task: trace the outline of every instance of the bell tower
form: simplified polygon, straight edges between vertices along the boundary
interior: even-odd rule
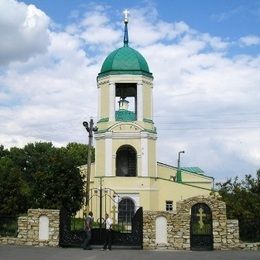
[[[157,136],[156,129],[153,122],[153,99],[152,95],[153,89],[153,76],[144,57],[140,53],[129,46],[128,33],[128,11],[124,10],[124,34],[123,47],[115,50],[107,56],[97,77],[98,99],[98,131],[95,135],[96,143],[96,150],[95,177],[157,177],[156,154],[156,142]]]

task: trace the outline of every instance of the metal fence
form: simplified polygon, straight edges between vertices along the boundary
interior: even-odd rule
[[[16,237],[18,232],[18,216],[6,216],[0,215],[0,236],[5,237],[7,236]]]

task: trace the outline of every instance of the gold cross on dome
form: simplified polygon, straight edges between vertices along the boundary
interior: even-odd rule
[[[199,211],[199,213],[195,215],[199,217],[199,221],[200,229],[202,229],[204,225],[203,218],[204,217],[206,217],[206,215],[207,214],[203,213],[203,209],[200,207],[198,211]]]
[[[129,13],[128,9],[126,9],[123,11],[124,17],[124,22],[128,22]]]

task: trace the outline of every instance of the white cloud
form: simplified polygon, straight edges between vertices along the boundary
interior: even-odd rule
[[[253,173],[259,167],[260,140],[258,136],[259,123],[256,119],[260,114],[259,100],[260,64],[260,57],[244,55],[227,56],[229,43],[220,38],[196,31],[184,22],[169,23],[158,18],[156,10],[150,12],[149,20],[144,20],[142,14],[147,14],[147,9],[132,10],[129,25],[130,46],[135,46],[145,57],[154,76],[154,102],[155,122],[158,129],[158,159],[163,162],[176,164],[177,152],[183,148],[186,152],[182,159],[183,166],[198,166],[218,179],[230,175]],[[96,77],[107,54],[123,44],[123,25],[120,23],[112,24],[112,17],[102,9],[89,10],[83,18],[77,17],[77,23],[71,24],[63,30],[47,32],[47,27],[41,27],[48,35],[47,50],[35,56],[28,52],[26,62],[19,62],[20,56],[11,59],[7,49],[8,61],[16,61],[9,65],[0,76],[1,95],[0,124],[1,131],[0,142],[7,146],[20,145],[36,140],[51,141],[58,146],[73,141],[86,142],[87,135],[82,125],[83,121],[96,114],[97,102]],[[20,30],[18,24],[10,19],[5,27],[13,26],[13,32]],[[20,4],[24,10],[28,10],[28,6]],[[25,21],[24,12],[19,12]],[[16,34],[9,37],[17,39]],[[27,22],[31,25],[35,23]]]
[[[88,46],[97,49],[101,48],[105,50],[107,46],[110,50],[114,44],[118,43],[121,35],[121,31],[117,27],[117,26],[110,22],[111,18],[112,17],[108,17],[102,7],[95,7],[94,10],[88,11],[85,14],[83,19],[78,19],[75,23],[71,24],[66,28],[67,32],[74,36],[76,35]]]
[[[28,5],[28,6],[23,3],[12,0],[0,0],[0,33],[1,37],[0,46],[0,65],[5,65],[12,61],[25,61],[32,56],[36,54],[46,52],[49,42],[49,37],[48,28],[50,20],[46,14],[37,8],[33,5]]]
[[[130,9],[130,21],[129,25],[130,37],[130,43],[136,46],[145,46],[156,43],[163,40],[172,40],[178,37],[180,37],[185,33],[192,32],[187,24],[182,21],[174,23],[169,23],[158,19],[158,15],[154,8],[148,7],[150,8],[134,9]]]
[[[260,36],[253,35],[250,35],[242,37],[240,39],[240,44],[243,46],[249,46],[256,45],[260,45]]]

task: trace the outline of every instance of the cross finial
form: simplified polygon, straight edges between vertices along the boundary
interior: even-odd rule
[[[128,9],[126,9],[123,11],[124,17],[124,22],[127,23],[128,23],[129,12]]]
[[[126,8],[123,12],[124,16],[125,29],[124,32],[124,46],[128,46],[128,30],[127,26],[128,22],[129,12]]]

